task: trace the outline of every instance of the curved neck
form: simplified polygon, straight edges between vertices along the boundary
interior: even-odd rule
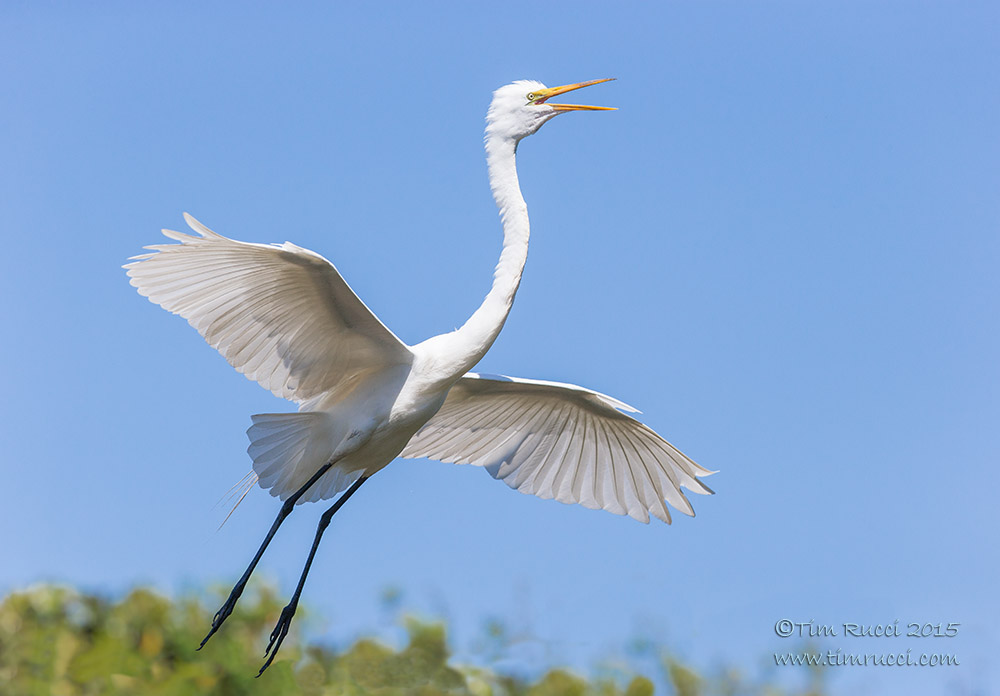
[[[459,377],[473,367],[487,352],[498,336],[511,309],[527,257],[529,234],[529,223],[526,205],[520,191],[516,169],[515,156],[517,141],[491,133],[488,127],[485,143],[490,184],[501,218],[504,235],[502,252],[495,270],[492,287],[481,305],[460,329],[452,334],[457,352],[456,368],[460,368]]]

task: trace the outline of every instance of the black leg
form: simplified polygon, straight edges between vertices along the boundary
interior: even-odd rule
[[[258,677],[264,672],[274,659],[282,642],[287,634],[299,600],[304,584],[323,534],[330,523],[332,517],[369,477],[362,476],[321,516],[313,543],[298,583],[290,602],[283,608],[278,621],[270,636],[270,640],[265,653],[266,661],[258,673]]]
[[[198,650],[204,647],[207,642],[221,626],[232,612],[258,562],[281,524],[293,509],[298,499],[324,474],[332,467],[333,461],[324,465],[298,490],[284,502],[275,520],[254,557],[241,578],[237,582],[226,601],[214,617],[211,629],[199,646]]]

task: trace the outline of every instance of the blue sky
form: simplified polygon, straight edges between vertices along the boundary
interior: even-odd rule
[[[151,582],[167,591],[235,581],[274,516],[275,500],[256,490],[220,532],[220,498],[249,468],[244,434],[251,414],[290,407],[237,374],[185,324],[135,294],[119,266],[188,211],[224,235],[252,241],[292,241],[331,258],[361,297],[402,339],[411,343],[460,325],[485,295],[500,245],[500,228],[486,182],[480,135],[491,90],[514,79],[535,78],[552,85],[614,75],[619,81],[586,90],[586,102],[621,107],[612,114],[570,114],[551,123],[519,148],[519,175],[532,220],[532,248],[515,310],[481,370],[584,384],[638,406],[646,422],[717,475],[708,480],[718,495],[693,500],[699,517],[652,525],[517,494],[478,470],[430,462],[398,461],[372,480],[335,519],[306,588],[305,601],[317,611],[308,629],[341,645],[384,624],[377,598],[387,585],[403,588],[403,605],[450,619],[457,648],[470,655],[484,619],[497,616],[526,639],[512,666],[579,664],[644,634],[706,669],[724,661],[764,675],[767,655],[792,648],[772,628],[777,621],[962,623],[957,639],[829,642],[845,652],[921,651],[958,654],[961,668],[835,671],[834,689],[854,693],[985,693],[998,686],[997,507],[1000,212],[1000,61],[996,50],[1000,13],[992,3],[563,3],[326,5],[104,3],[98,10],[60,3],[6,3],[0,11],[0,202],[5,228],[0,285],[5,301],[3,428],[0,590],[51,579],[114,592]],[[320,509],[313,505],[292,516],[263,560],[260,573],[292,591]]]

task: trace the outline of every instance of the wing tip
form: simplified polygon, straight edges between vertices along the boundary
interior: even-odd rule
[[[198,220],[188,212],[183,212],[182,214],[185,221],[191,229],[198,233],[202,238],[221,239],[223,237],[210,229]],[[164,230],[164,234],[166,234],[168,230]]]
[[[715,491],[711,488],[699,480],[698,482],[704,490],[701,494],[708,495],[715,495]],[[692,491],[697,493],[698,491]]]

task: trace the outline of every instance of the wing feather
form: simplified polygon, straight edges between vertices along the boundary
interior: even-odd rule
[[[566,487],[567,476],[572,477],[572,472],[579,461],[582,451],[582,444],[578,438],[581,419],[574,417],[572,413],[567,417],[571,427],[565,431],[566,448],[560,455],[553,460],[551,467],[553,471],[550,485],[546,493],[547,497],[552,498],[567,497],[569,494]]]
[[[412,362],[412,353],[358,298],[330,262],[318,254],[289,243],[269,245],[240,242],[215,233],[187,214],[184,218],[197,235],[165,230],[164,235],[180,244],[159,244],[146,247],[152,252],[134,257],[126,267],[132,285],[151,301],[184,318],[241,373],[277,395],[300,403],[319,395],[334,392],[357,374]]]
[[[559,428],[552,444],[545,456],[539,463],[532,484],[535,495],[544,499],[554,499],[553,487],[554,481],[560,470],[566,451],[570,444],[575,425],[571,420],[565,405],[561,404],[558,408],[559,418]]]
[[[408,458],[426,457],[448,462],[483,466],[495,478],[524,493],[627,515],[646,523],[651,515],[669,524],[672,520],[667,504],[689,516],[695,513],[682,488],[703,495],[712,491],[698,479],[713,473],[697,465],[655,432],[623,411],[637,412],[619,400],[575,385],[469,373],[453,387],[440,411],[409,441],[401,456]]]

